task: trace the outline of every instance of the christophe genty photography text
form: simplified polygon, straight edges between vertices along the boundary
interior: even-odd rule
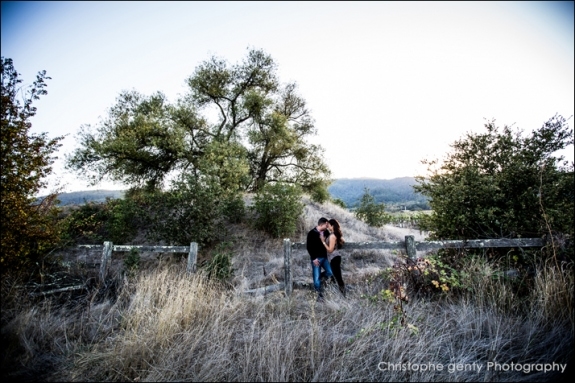
[[[439,363],[403,363],[381,362],[378,365],[378,369],[382,371],[399,371],[426,372],[444,371],[451,373],[466,371],[474,371],[478,373],[483,372],[521,372],[528,374],[535,372],[541,372],[546,373],[555,372],[564,373],[567,366],[567,363],[519,363],[515,362],[503,363],[496,362],[478,363],[451,363],[447,364]]]

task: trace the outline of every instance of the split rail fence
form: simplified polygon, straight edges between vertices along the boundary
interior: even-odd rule
[[[491,248],[504,247],[508,248],[517,247],[521,248],[528,247],[543,247],[545,244],[542,238],[497,239],[452,240],[436,241],[415,241],[414,236],[405,236],[405,241],[391,242],[346,242],[342,251],[353,250],[380,249],[394,249],[405,250],[409,258],[416,259],[416,251],[424,251],[445,248]],[[292,250],[299,249],[306,249],[306,243],[291,243],[291,239],[284,239],[284,260],[285,282],[284,288],[287,296],[291,295],[293,288],[291,265],[291,258]]]
[[[396,242],[346,242],[344,248],[340,251],[378,249],[404,250],[409,258],[415,259],[417,251],[423,251],[447,248],[456,248],[460,249],[469,248],[513,248],[542,247],[546,244],[542,238],[494,239],[456,240],[432,241],[415,241],[414,236],[405,236],[405,240]],[[81,245],[77,247],[92,250],[101,250],[102,254],[99,277],[101,282],[105,282],[108,267],[113,252],[128,252],[135,249],[141,252],[176,253],[188,253],[186,270],[189,274],[196,271],[198,244],[193,242],[188,246],[149,246],[127,245],[115,245],[111,242],[104,242],[104,245]],[[248,291],[249,294],[263,289],[268,292],[284,289],[287,296],[290,296],[293,290],[292,267],[291,268],[292,250],[306,249],[306,243],[292,243],[290,239],[283,239],[285,283]]]
[[[191,274],[196,271],[197,254],[198,250],[198,244],[194,242],[190,243],[190,246],[155,246],[133,245],[115,245],[111,242],[107,241],[102,245],[78,245],[78,247],[90,250],[101,250],[102,253],[99,276],[100,282],[105,283],[108,266],[111,260],[112,252],[128,252],[135,249],[141,252],[172,253],[186,253],[188,254],[186,271]]]

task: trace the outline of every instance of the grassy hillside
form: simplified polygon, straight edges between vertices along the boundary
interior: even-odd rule
[[[390,265],[401,265],[400,253],[384,250],[343,252],[342,269],[349,291],[346,298],[330,285],[324,303],[317,303],[311,287],[311,268],[306,251],[294,251],[292,270],[297,287],[289,298],[281,291],[256,295],[245,291],[283,282],[283,243],[243,224],[228,224],[234,276],[221,284],[208,279],[200,272],[192,276],[185,273],[185,259],[169,255],[142,255],[141,267],[133,274],[122,274],[122,260],[114,254],[113,271],[106,285],[94,286],[75,293],[68,292],[36,297],[31,293],[38,284],[28,285],[2,280],[2,377],[23,381],[464,381],[556,381],[569,375],[558,369],[573,358],[574,343],[573,274],[568,265],[565,275],[552,268],[542,268],[528,281],[529,291],[518,292],[516,281],[500,278],[500,268],[482,259],[474,259],[463,265],[465,287],[458,295],[447,292],[431,295],[415,293],[408,279],[402,281],[408,296],[407,302],[394,299],[386,293],[390,287]],[[321,216],[339,219],[347,241],[395,241],[415,232],[391,227],[371,228],[356,220],[350,212],[330,203],[318,204],[305,199],[305,210],[292,241],[303,242],[307,233]],[[98,274],[71,261],[87,256],[69,251],[64,255],[70,266],[62,271],[82,281]],[[199,249],[200,266],[210,249]],[[553,363],[557,363],[555,370],[543,371]],[[521,366],[521,370],[510,368],[512,362]]]
[[[352,208],[357,205],[366,188],[370,189],[370,194],[373,195],[377,203],[384,203],[390,211],[400,210],[406,208],[409,210],[429,210],[429,205],[426,198],[419,194],[414,192],[412,186],[416,184],[415,178],[411,177],[403,177],[388,180],[364,178],[352,179],[336,179],[327,189],[333,197],[338,198],[344,201],[348,207]]]

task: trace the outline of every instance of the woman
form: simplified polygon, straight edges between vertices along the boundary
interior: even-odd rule
[[[344,243],[345,243],[339,222],[334,219],[330,219],[327,224],[327,227],[330,233],[326,239],[324,236],[322,231],[321,238],[323,243],[326,248],[328,254],[328,258],[334,276],[337,282],[340,291],[344,296],[346,295],[344,282],[342,277],[341,268],[341,256],[338,250],[342,248]]]

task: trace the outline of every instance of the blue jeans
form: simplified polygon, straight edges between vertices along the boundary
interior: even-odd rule
[[[320,271],[322,267],[325,271],[325,277],[330,278],[333,274],[330,264],[327,258],[317,258],[320,264],[319,266],[314,265],[313,261],[311,261],[313,276],[313,281],[315,290],[319,293],[321,293]]]

